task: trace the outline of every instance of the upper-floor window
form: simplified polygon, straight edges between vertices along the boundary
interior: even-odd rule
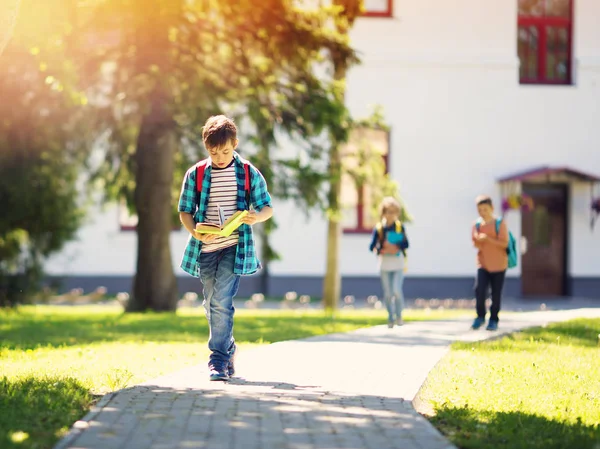
[[[370,233],[377,222],[377,218],[373,213],[381,196],[382,189],[380,185],[388,172],[389,160],[389,130],[366,127],[361,127],[351,131],[349,140],[342,149],[342,164],[343,170],[341,192],[341,206],[342,212],[341,221],[344,232],[349,233]]]
[[[520,83],[525,84],[572,84],[572,36],[573,14],[573,0],[519,0],[518,21],[518,53],[520,61]]]
[[[365,0],[364,5],[365,11],[363,15],[369,17],[392,17],[393,13],[393,0]]]

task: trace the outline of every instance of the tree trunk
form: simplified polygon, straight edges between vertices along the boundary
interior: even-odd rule
[[[329,161],[328,174],[330,185],[328,197],[329,214],[328,219],[327,249],[326,270],[323,287],[323,296],[322,300],[325,309],[329,311],[334,311],[338,306],[341,294],[341,277],[339,267],[339,253],[341,236],[340,209],[341,183],[342,169],[341,164],[340,143],[334,138],[332,138],[329,154]],[[341,81],[346,78],[347,67],[344,61],[340,61],[334,55],[334,80]],[[345,94],[345,90],[340,93],[339,101],[344,101]]]
[[[330,181],[329,204],[330,202],[330,215],[328,219],[327,248],[327,262],[323,288],[323,304],[326,310],[331,311],[336,310],[341,294],[341,278],[339,268],[339,252],[341,236],[341,228],[338,209],[339,209],[338,202],[341,190],[341,183],[339,179]],[[333,162],[330,158],[330,166],[329,170],[330,174],[340,172],[333,166]],[[339,152],[336,147],[336,151],[331,151],[331,156],[337,155],[339,161]]]
[[[177,283],[173,268],[170,247],[170,234],[173,226],[171,208],[173,207],[172,194],[174,162],[174,154],[176,146],[175,125],[168,111],[166,97],[159,85],[152,94],[150,111],[144,116],[138,138],[136,156],[136,190],[134,199],[139,221],[137,230],[138,244],[137,270],[133,288],[133,296],[128,303],[127,311],[143,311],[149,309],[157,311],[176,311],[178,298]]]
[[[153,74],[166,74],[172,71],[172,61],[169,56],[170,43],[168,38],[170,25],[181,15],[182,0],[135,0],[129,4],[133,11],[150,11],[133,15],[134,19],[136,52],[134,66],[137,74],[146,74],[153,85],[146,98],[148,108],[142,118],[134,160],[136,184],[134,202],[138,218],[137,234],[138,238],[137,265],[132,297],[127,306],[127,311],[173,311],[177,309],[178,294],[170,247],[170,235],[173,227],[172,210],[174,203],[172,198],[173,176],[177,143],[176,125],[169,107],[171,102],[164,76]]]

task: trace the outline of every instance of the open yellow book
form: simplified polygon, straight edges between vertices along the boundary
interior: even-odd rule
[[[195,230],[197,233],[204,234],[213,234],[225,237],[229,236],[242,224],[241,220],[248,214],[247,210],[235,212],[233,215],[226,220],[224,220],[222,209],[218,206],[217,206],[219,213],[219,224],[211,223],[198,223]]]

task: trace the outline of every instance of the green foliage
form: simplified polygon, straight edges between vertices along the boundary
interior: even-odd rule
[[[364,118],[360,119],[356,119],[352,121],[352,129],[365,128],[381,130],[389,132],[390,128],[385,119],[385,115],[383,107],[380,105],[375,105],[370,115]]]
[[[53,68],[46,81],[53,91],[62,92],[77,106],[91,103],[86,116],[87,132],[81,134],[96,151],[75,151],[79,146],[70,141],[64,155],[52,156],[52,160],[68,171],[77,160],[84,159],[92,175],[89,188],[103,191],[105,200],[125,200],[133,213],[136,205],[151,203],[140,195],[176,198],[185,169],[202,156],[201,125],[208,116],[217,113],[248,117],[251,128],[247,133],[255,132],[262,152],[275,147],[275,133],[284,133],[309,143],[302,155],[288,159],[267,158],[265,165],[290,176],[282,183],[272,178],[274,186],[285,184],[278,192],[289,195],[308,208],[321,201],[314,182],[322,178],[306,163],[306,156],[317,153],[316,139],[326,133],[341,141],[346,137],[348,122],[342,94],[344,87],[342,80],[331,81],[317,74],[316,67],[325,63],[324,55],[331,54],[336,61],[347,66],[358,61],[348,43],[348,36],[330,23],[339,23],[339,8],[301,9],[290,0],[250,1],[184,0],[94,0],[83,2],[67,0],[29,3],[22,23],[29,43],[37,42],[34,52],[41,72]],[[154,132],[162,139],[176,133],[179,150],[174,155],[176,166],[174,176],[137,196],[140,171],[137,167],[150,163],[166,166],[164,157],[171,157],[171,147],[154,155],[164,155],[161,160],[148,160],[148,152],[139,149],[143,129],[147,151]],[[168,213],[177,221],[176,208],[164,201],[164,208],[153,206],[157,222]],[[157,106],[166,110],[155,123],[147,121]],[[80,136],[68,126],[56,126],[73,140]],[[80,219],[65,213],[73,228],[64,238],[71,237]],[[75,111],[68,105],[62,108],[67,125]],[[167,276],[166,272],[154,272],[144,270],[142,278]],[[6,238],[11,247],[19,246],[17,234]],[[58,180],[69,183],[72,177],[68,174]],[[76,90],[85,86],[85,96]],[[160,132],[160,127],[168,127],[168,132]],[[266,232],[275,227],[274,223],[267,226]],[[151,263],[143,257],[141,265]],[[35,17],[35,9],[44,19]]]
[[[106,156],[94,167],[95,179],[101,182],[109,200],[125,198],[133,209],[133,192],[136,186],[134,158],[141,119],[148,106],[148,95],[159,83],[167,92],[166,99],[179,136],[180,150],[177,156],[178,173],[174,177],[173,193],[177,193],[185,169],[204,155],[201,134],[202,124],[209,115],[223,112],[240,118],[242,131],[245,123],[251,125],[245,131],[260,150],[277,147],[275,133],[281,132],[306,138],[320,135],[325,128],[343,136],[340,117],[345,114],[345,107],[336,100],[333,86],[317,76],[314,70],[323,50],[335,51],[350,62],[357,61],[344,36],[325,26],[334,13],[326,8],[310,10],[296,8],[291,1],[283,0],[225,2],[212,0],[184,1],[153,0],[150,5],[139,0],[126,3],[114,0],[98,0],[81,7],[82,11],[79,26],[80,32],[108,38],[98,40],[94,51],[83,54],[86,79],[103,88],[104,101],[99,106],[98,122],[106,138]],[[160,43],[166,51],[158,55],[152,46]],[[277,172],[277,161],[273,160],[273,172]],[[278,182],[268,175],[267,181]]]
[[[77,195],[78,168],[79,164],[76,153],[79,144],[78,131],[82,136],[78,123],[79,113],[82,107],[82,97],[76,92],[69,92],[51,73],[49,64],[41,63],[35,55],[36,51],[26,54],[19,47],[11,46],[5,52],[0,70],[0,117],[4,119],[0,123],[0,208],[3,212],[0,216],[0,307],[10,305],[22,300],[35,288],[40,278],[43,259],[61,249],[67,241],[73,238],[83,217]]]
[[[205,155],[201,137],[202,124],[208,116],[223,112],[238,118],[243,142],[251,142],[256,149],[255,154],[246,154],[262,172],[275,197],[294,200],[303,211],[322,204],[322,189],[326,178],[306,161],[316,154],[322,159],[326,153],[318,149],[317,139],[327,132],[343,141],[347,133],[346,109],[338,94],[343,86],[316,75],[316,66],[323,63],[324,49],[349,65],[358,60],[348,45],[348,37],[327,24],[338,15],[332,8],[300,9],[290,0],[242,1],[230,2],[203,0],[189,2],[166,0],[152,0],[150,5],[139,0],[128,3],[112,0],[98,1],[88,8],[93,21],[82,21],[80,26],[97,35],[114,35],[113,39],[101,40],[95,53],[85,53],[87,76],[98,86],[107,85],[102,94],[106,99],[99,111],[99,122],[106,138],[106,156],[93,168],[95,181],[100,181],[108,200],[125,199],[133,213],[136,185],[136,156],[140,149],[136,140],[148,105],[148,94],[159,86],[166,92],[165,98],[178,135],[179,146],[171,197],[176,198],[185,169]],[[272,219],[261,228],[264,265],[280,257],[269,242],[269,235],[278,225]],[[303,144],[297,156],[277,157],[278,135],[285,135]],[[178,221],[176,210],[172,208],[174,221]]]

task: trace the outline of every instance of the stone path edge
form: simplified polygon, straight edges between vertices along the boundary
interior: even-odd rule
[[[127,389],[123,389],[117,391],[108,393],[101,397],[99,401],[91,407],[91,410],[83,417],[72,425],[70,429],[53,447],[53,449],[65,449],[69,447],[73,441],[75,441],[84,430],[88,427],[88,423],[93,420],[112,399],[122,391]]]

